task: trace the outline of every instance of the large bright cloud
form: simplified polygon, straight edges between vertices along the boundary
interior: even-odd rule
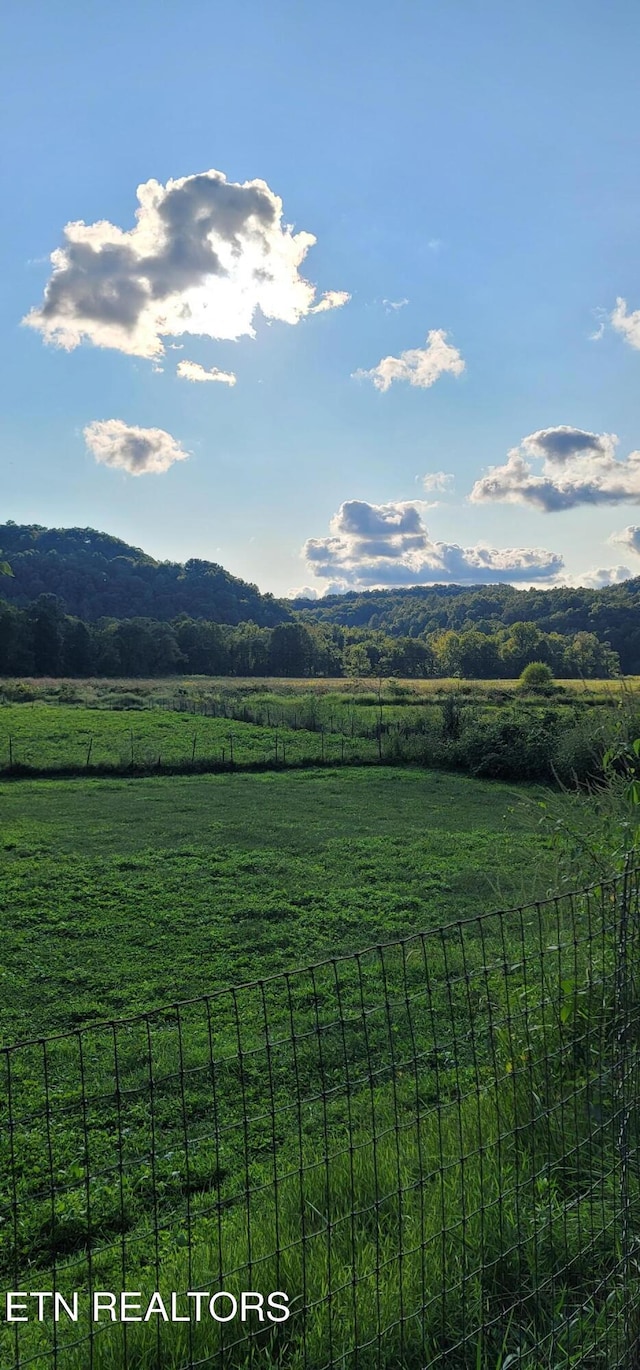
[[[85,340],[132,355],[155,358],[164,354],[164,337],[192,334],[227,340],[254,334],[253,320],[258,308],[266,318],[295,324],[307,314],[337,307],[348,300],[347,292],[327,291],[317,303],[315,287],[301,276],[299,269],[315,237],[307,232],[296,232],[282,220],[282,201],[263,180],[229,183],[221,171],[213,170],[162,183],[152,179],[139,186],[135,228],[124,230],[105,220],[90,224],[78,221],[66,225],[63,245],[51,254],[53,269],[42,305],[31,310],[24,322],[40,331],[45,340],[71,350]]]
[[[447,335],[444,330],[431,330],[428,334],[425,346],[402,352],[399,357],[387,356],[370,370],[359,370],[352,374],[359,379],[371,379],[378,390],[386,392],[394,381],[407,381],[410,385],[422,388],[429,388],[446,372],[458,376],[465,370],[465,363],[458,349],[446,341]]]
[[[237,378],[233,372],[226,372],[215,367],[206,370],[201,364],[186,359],[179,362],[176,369],[177,376],[195,383],[222,383],[231,387],[235,386]]]
[[[615,308],[610,317],[613,328],[622,335],[633,348],[640,349],[640,310],[628,312],[626,300],[618,296]]]
[[[538,431],[524,438],[519,447],[511,449],[506,464],[490,468],[489,473],[475,483],[470,498],[476,502],[501,501],[530,504],[547,513],[584,504],[640,503],[640,451],[631,452],[624,461],[615,456],[618,439],[615,434],[598,434],[566,426],[559,426]],[[541,461],[541,474],[534,473],[532,461]]]
[[[164,430],[157,428],[145,428],[128,425],[117,419],[91,422],[83,431],[86,444],[98,463],[124,470],[134,476],[165,473],[175,462],[185,460],[189,455],[175,438]]]
[[[342,589],[439,583],[531,582],[556,576],[564,566],[560,555],[538,548],[495,549],[481,544],[471,548],[432,540],[424,524],[419,504],[409,502],[396,502],[380,505],[353,500],[344,502],[330,523],[330,536],[306,541],[303,551],[307,569],[320,579],[339,584]]]

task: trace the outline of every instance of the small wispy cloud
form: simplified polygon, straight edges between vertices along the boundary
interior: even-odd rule
[[[442,471],[428,473],[421,477],[417,478],[426,494],[431,497],[440,494],[446,494],[450,493],[454,482],[454,478],[453,474]],[[430,498],[429,500],[424,502],[429,507],[436,507],[441,502],[437,499]]]
[[[350,292],[330,290],[325,292],[318,303],[309,310],[309,313],[315,314],[343,307],[347,303],[351,300]]]
[[[385,299],[381,300],[386,312],[396,312],[407,306],[409,303],[409,299],[405,297],[396,301]]]
[[[224,384],[231,387],[235,386],[238,377],[232,372],[227,372],[214,367],[207,370],[198,363],[190,360],[184,359],[177,363],[176,373],[179,377],[194,383],[204,383],[211,382]]]
[[[424,489],[427,493],[438,491],[443,492],[449,490],[453,484],[454,478],[453,474],[442,471],[438,471],[422,476],[421,481]]]
[[[596,342],[603,337],[610,319],[609,312],[601,308],[597,308],[592,311],[594,319],[596,320],[596,326],[592,332],[588,334],[588,340]]]

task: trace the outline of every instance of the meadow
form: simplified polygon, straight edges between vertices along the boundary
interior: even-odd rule
[[[105,1288],[209,1288],[213,1270],[234,1279],[315,1298],[301,1343],[296,1323],[259,1349],[263,1362],[315,1370],[331,1362],[332,1344],[363,1345],[353,1365],[421,1368],[426,1358],[461,1369],[502,1370],[517,1345],[524,1370],[538,1370],[536,1338],[551,1337],[559,1366],[570,1366],[585,1325],[568,1327],[558,1305],[553,1270],[560,1248],[572,1265],[572,1299],[589,1288],[594,1262],[606,1280],[615,1266],[613,1151],[594,1147],[589,1114],[573,1118],[572,1155],[598,1156],[600,1183],[575,1209],[575,1180],[564,1178],[566,1107],[577,1064],[575,1040],[605,1040],[612,1020],[607,988],[595,995],[592,1017],[521,1001],[523,972],[543,987],[542,949],[551,948],[551,975],[571,1006],[588,982],[609,986],[613,969],[605,941],[591,942],[592,912],[577,905],[578,924],[561,922],[553,904],[543,919],[477,921],[486,911],[542,900],[558,883],[557,849],[543,810],[549,790],[393,761],[393,725],[423,739],[441,735],[450,692],[296,685],[183,682],[179,696],[139,682],[23,682],[23,693],[0,708],[0,753],[11,736],[13,771],[0,780],[0,909],[3,945],[0,1026],[4,1043],[32,1042],[6,1058],[8,1090],[0,1103],[2,1170],[16,1188],[0,1197],[0,1257],[6,1282],[27,1269],[30,1287],[69,1290],[97,1281]],[[147,1326],[97,1339],[91,1353],[96,1370],[176,1368],[219,1353],[220,1328],[172,1329],[168,1339]],[[31,1325],[20,1330],[20,1355],[46,1370],[52,1350],[50,1330]],[[410,950],[368,955],[272,982],[273,975],[410,937]],[[540,1157],[522,1145],[535,1099],[551,1100],[553,1127],[538,1119]],[[87,1349],[60,1331],[59,1365],[84,1370]],[[484,1318],[489,1297],[497,1320],[470,1353],[465,1331]],[[198,757],[215,759],[233,734],[236,748],[214,774],[195,774]],[[604,1319],[619,1334],[615,1287],[607,1310],[588,1313],[589,1337]],[[220,1362],[231,1367],[254,1363],[241,1338]],[[482,687],[478,707],[499,714],[511,704]],[[525,1290],[528,1301],[525,1321],[500,1316]],[[421,958],[421,933],[453,927]],[[396,1309],[422,1309],[428,1286],[428,1307],[399,1331]],[[571,821],[590,800],[558,795]],[[550,1075],[547,1056],[559,1023],[565,1037]],[[192,774],[153,773],[159,755]],[[539,720],[550,701],[524,701],[525,715]],[[585,717],[611,707],[596,691]],[[0,1335],[8,1364],[16,1346],[7,1328]],[[514,984],[504,988],[504,958],[513,962]],[[397,1271],[398,1240],[408,1254]],[[360,1272],[356,1300],[350,1271]]]
[[[495,779],[579,783],[597,781],[605,749],[622,736],[629,742],[640,728],[640,712],[635,682],[564,683],[541,693],[524,693],[515,682],[371,681],[214,681],[199,678],[182,681],[5,681],[0,687],[0,772],[9,777],[58,775],[169,774],[356,764],[421,765]]]
[[[501,1370],[516,1347],[524,1370],[539,1370],[536,1345],[546,1337],[560,1367],[571,1366],[576,1348],[597,1334],[602,1367],[611,1364],[620,1333],[614,1146],[608,1122],[594,1141],[592,1108],[608,1119],[610,1087],[597,1062],[615,1025],[609,998],[615,967],[590,905],[545,906],[540,914],[483,920],[482,911],[546,895],[556,875],[556,852],[540,823],[540,792],[414,769],[355,768],[272,774],[21,782],[3,785],[3,1022],[7,1040],[36,1039],[10,1055],[0,1111],[1,1174],[12,1175],[17,1191],[1,1199],[0,1258],[8,1282],[15,1267],[34,1288],[85,1289],[283,1288],[312,1303],[306,1318],[257,1339],[264,1363],[320,1370],[343,1348],[360,1344],[353,1365],[419,1370],[424,1363]],[[95,1334],[90,1357],[97,1370],[169,1370],[222,1355],[219,1325],[163,1328],[154,1323]],[[19,1328],[20,1355],[45,1369],[54,1346],[50,1324]],[[63,1370],[84,1370],[88,1352],[73,1326],[57,1327],[56,1355]],[[579,1063],[594,1055],[598,1084],[574,1112],[571,1090],[584,1094]],[[240,1334],[220,1362],[231,1367],[254,1363]],[[594,1264],[611,1293],[604,1307],[588,1304]],[[334,957],[391,941],[388,949],[336,962]],[[578,1176],[597,1165],[598,1183],[583,1194]],[[547,979],[565,995],[561,1004],[541,994]],[[271,978],[328,956],[314,971]],[[9,1364],[14,1334],[4,1327],[0,1337]],[[569,1261],[569,1288],[554,1268]]]
[[[154,778],[29,781],[2,785],[2,864],[3,988],[0,1021],[4,1042],[37,1035],[191,996],[477,912],[478,907],[516,904],[543,893],[553,880],[554,856],[550,839],[541,833],[538,792],[409,768],[326,768],[302,772]]]

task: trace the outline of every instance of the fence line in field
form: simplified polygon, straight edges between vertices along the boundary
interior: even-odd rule
[[[602,885],[505,912],[490,913],[149,1012],[5,1048],[2,1052],[0,1246],[4,1287],[20,1293],[29,1321],[0,1325],[0,1360],[10,1370],[31,1366],[44,1370],[158,1370],[163,1367],[278,1365],[303,1368],[537,1370],[542,1366],[629,1370],[638,1365],[640,1201],[637,1110],[640,1097],[640,874],[633,867]],[[37,1321],[32,1291],[57,1292],[77,1316]],[[93,1317],[95,1292],[115,1293],[114,1313]],[[122,1321],[120,1291],[129,1291],[124,1308],[140,1321]]]
[[[330,733],[322,727],[316,730],[317,744],[314,751],[298,751],[287,734],[306,730],[274,727],[270,738],[263,745],[263,740],[247,739],[240,733],[229,732],[213,750],[209,739],[201,739],[196,732],[184,738],[185,745],[183,755],[176,755],[169,738],[165,752],[143,735],[137,739],[133,730],[127,730],[120,739],[91,737],[69,751],[69,757],[62,760],[38,761],[37,744],[29,742],[23,750],[12,734],[7,735],[4,762],[0,753],[0,772],[6,779],[28,776],[99,774],[210,772],[236,770],[299,768],[329,764],[339,765],[416,762],[416,752],[409,754],[403,748],[400,729],[395,730],[393,737],[390,725],[352,736],[342,733]],[[376,744],[367,751],[367,742]],[[403,734],[407,742],[411,735]]]

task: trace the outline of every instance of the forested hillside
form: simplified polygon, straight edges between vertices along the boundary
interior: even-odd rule
[[[332,596],[319,602],[284,602],[233,576],[217,564],[195,559],[182,563],[156,561],[143,551],[93,529],[56,530],[8,523],[0,526],[0,560],[7,563],[11,574],[0,577],[0,675],[152,675],[172,674],[317,676],[455,676],[486,679],[515,678],[529,661],[545,661],[558,678],[593,677],[640,673],[640,579],[597,591],[581,589],[516,590],[506,585],[483,587],[436,586]]]
[[[50,529],[36,525],[21,525],[10,522],[0,525],[0,555],[12,570],[12,578],[3,577],[1,585],[2,598],[23,609],[42,594],[54,594],[66,613],[92,623],[104,617],[120,619],[141,616],[166,621],[184,613],[228,625],[250,620],[263,627],[271,627],[292,617],[288,608],[269,594],[262,595],[257,587],[231,575],[219,564],[192,558],[184,564],[155,560],[142,550],[92,528]]]
[[[637,673],[640,669],[640,577],[599,590],[561,587],[544,590],[520,590],[508,585],[469,587],[449,585],[358,592],[329,596],[319,601],[296,601],[295,606],[303,621],[372,629],[394,637],[422,637],[452,630],[459,633],[471,630],[489,635],[518,623],[532,623],[543,633],[569,635],[580,633],[593,634],[617,653],[624,673]]]

